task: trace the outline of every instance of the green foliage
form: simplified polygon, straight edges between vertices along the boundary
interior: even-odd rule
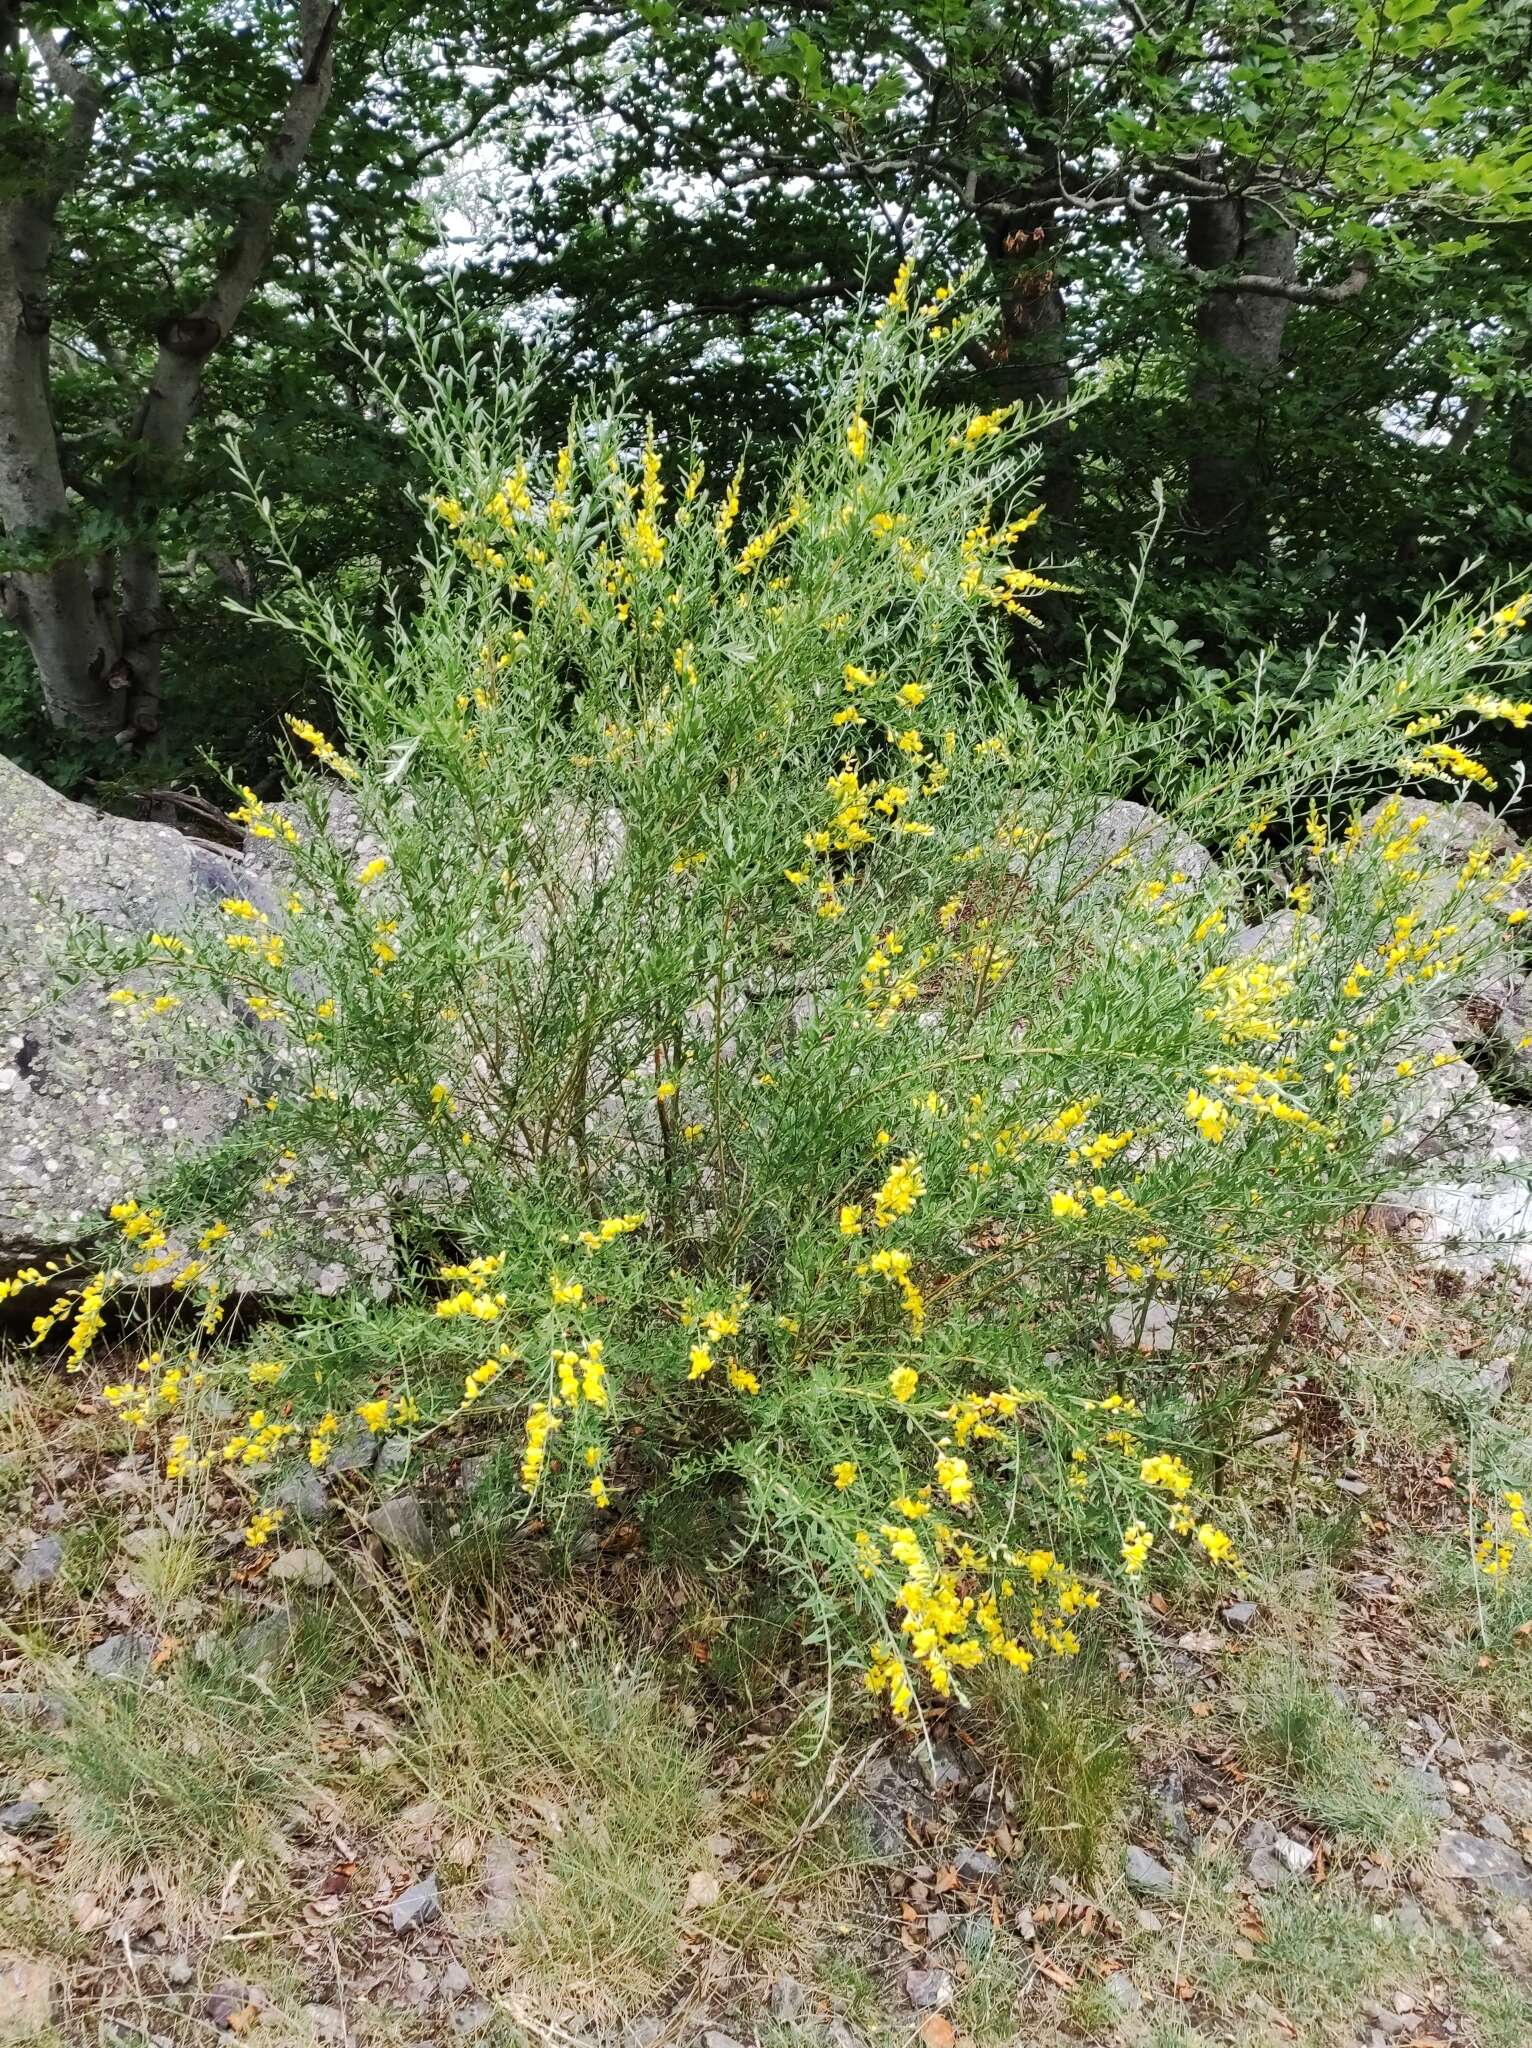
[[[207,1881],[242,1856],[253,1879],[275,1879],[284,1866],[279,1824],[286,1807],[314,1782],[320,1763],[314,1751],[313,1719],[327,1704],[344,1674],[327,1631],[299,1620],[286,1651],[267,1676],[254,1677],[234,1644],[220,1644],[207,1668],[182,1658],[161,1685],[118,1679],[70,1688],[66,1733],[47,1740],[46,1760],[63,1775],[63,1804],[71,1834],[107,1867],[172,1865],[194,1881]]]
[[[1345,1846],[1386,1853],[1401,1862],[1420,1857],[1429,1846],[1433,1832],[1431,1818],[1418,1791],[1407,1782],[1374,1733],[1335,1690],[1316,1680],[1314,1672],[1295,1658],[1275,1656],[1249,1675],[1249,1738],[1255,1759],[1308,1818]]]
[[[621,410],[587,409],[546,455],[522,439],[532,390],[419,335],[432,409],[401,419],[439,479],[417,613],[377,640],[321,594],[263,608],[320,656],[345,722],[337,739],[294,722],[315,764],[280,811],[247,794],[240,813],[272,860],[269,891],[130,949],[109,1008],[128,1034],[146,1009],[188,1001],[196,1056],[244,1076],[252,1108],[223,1161],[219,1203],[124,1204],[122,1260],[36,1327],[68,1323],[77,1364],[117,1283],[158,1272],[202,1327],[194,1351],[105,1390],[126,1427],[162,1435],[172,1478],[217,1471],[253,1489],[288,1457],[326,1465],[344,1425],[444,1442],[489,1429],[516,1446],[525,1519],[558,1531],[613,1515],[705,1533],[709,1554],[788,1589],[831,1679],[849,1662],[903,1714],[979,1666],[1071,1657],[1100,1597],[1182,1543],[1202,1569],[1239,1568],[1209,1495],[1232,1401],[1195,1404],[1186,1378],[1102,1352],[1109,1318],[1174,1297],[1180,1343],[1231,1326],[1258,1338],[1282,1311],[1268,1276],[1323,1263],[1334,1228],[1408,1169],[1393,1135],[1429,1016],[1498,945],[1511,869],[1488,849],[1451,875],[1390,806],[1364,827],[1347,799],[1454,721],[1496,716],[1520,600],[1485,624],[1446,610],[1384,660],[1356,651],[1314,691],[1250,712],[1217,767],[1188,760],[1180,723],[1128,724],[1112,707],[1133,644],[1133,588],[1096,672],[1063,702],[1032,710],[1008,687],[1005,639],[1042,577],[1015,566],[992,508],[1025,495],[1025,416],[945,412],[931,398],[982,311],[917,304],[907,278],[850,351],[821,365],[825,393],[775,499],[756,516]],[[412,1256],[391,1302],[314,1303],[251,1353],[216,1338],[242,1260],[311,1237],[302,1180],[314,1168],[354,1189],[358,1225],[382,1196]],[[1269,891],[1263,843],[1270,833],[1308,849],[1288,894],[1292,930],[1263,951],[1240,950],[1245,894]],[[1229,843],[1227,867],[1115,796],[1147,781],[1182,824]],[[242,1422],[187,1408],[206,1377],[250,1406]],[[281,1528],[264,1507],[246,1537],[257,1548]]]
[[[1118,1838],[1133,1774],[1132,1759],[1115,1702],[1093,1660],[1081,1660],[1052,1687],[1040,1687],[1009,1671],[997,1672],[985,1695],[1003,1778],[1014,1799],[1020,1839],[1039,1848],[1046,1863],[1085,1885],[1103,1869]]]
[[[563,1996],[576,1986],[626,2010],[667,1981],[677,1961],[689,1870],[706,1866],[703,1753],[682,1728],[651,1670],[635,1667],[619,1642],[598,1633],[530,1662],[519,1654],[470,1655],[433,1640],[405,1678],[420,1771],[444,1806],[469,1826],[524,1824],[530,1811],[543,1823],[535,1870],[521,1873],[502,1936],[510,1942],[519,1973],[548,1973]]]

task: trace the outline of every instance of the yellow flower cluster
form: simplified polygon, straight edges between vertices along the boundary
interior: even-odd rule
[[[1524,1555],[1532,1552],[1532,1527],[1528,1520],[1523,1494],[1517,1490],[1508,1490],[1501,1496],[1509,1535],[1502,1534],[1492,1522],[1475,1545],[1475,1566],[1484,1576],[1503,1581],[1511,1570],[1518,1552]]]
[[[621,1237],[641,1229],[648,1221],[647,1212],[634,1211],[602,1219],[594,1230],[584,1228],[579,1234],[579,1241],[587,1250],[599,1250]]]
[[[355,765],[345,758],[321,730],[306,720],[289,714],[285,721],[291,732],[308,746],[316,759],[346,780],[356,780],[358,773]]]
[[[910,1522],[929,1513],[927,1500],[894,1503],[907,1520],[880,1524],[881,1547],[865,1530],[856,1535],[859,1568],[870,1577],[888,1560],[903,1573],[895,1601],[909,1655],[939,1698],[954,1692],[954,1674],[992,1659],[1027,1671],[1040,1648],[1060,1657],[1074,1656],[1080,1647],[1073,1620],[1099,1604],[1099,1595],[1071,1575],[1051,1551],[1005,1552],[998,1567],[963,1537],[940,1522],[931,1526],[929,1551]],[[886,1695],[895,1717],[908,1715],[914,1696],[904,1659],[884,1642],[872,1646],[864,1683],[874,1695]],[[1001,1603],[1025,1597],[1029,1607],[1025,1639],[1007,1628]]]

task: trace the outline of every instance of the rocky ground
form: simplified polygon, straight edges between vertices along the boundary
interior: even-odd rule
[[[0,2040],[412,2044],[453,2041],[770,2048],[983,2048],[1008,2042],[1521,2044],[1532,2037],[1532,1571],[1487,1582],[1467,1556],[1465,1507],[1489,1460],[1517,1454],[1532,1416],[1532,1364],[1518,1295],[1392,1267],[1378,1255],[1356,1286],[1305,1305],[1292,1367],[1247,1476],[1262,1571],[1216,1608],[1189,1587],[1110,1624],[1084,1667],[941,1719],[923,1739],[879,1723],[849,1685],[830,1697],[789,1616],[750,1605],[736,1585],[613,1545],[556,1585],[474,1545],[471,1503],[426,1563],[379,1516],[380,1492],[408,1522],[409,1474],[343,1476],[304,1539],[271,1558],[238,1553],[168,1499],[75,1384],[23,1357],[5,1366],[3,1495],[9,1621],[0,1658]]]

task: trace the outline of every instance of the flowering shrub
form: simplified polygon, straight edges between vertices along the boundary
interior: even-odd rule
[[[243,1075],[251,1104],[217,1182],[121,1205],[116,1264],[41,1312],[82,1360],[113,1286],[155,1273],[181,1306],[129,1382],[105,1389],[127,1429],[156,1436],[172,1476],[244,1494],[252,1547],[281,1535],[268,1481],[294,1459],[324,1470],[349,1430],[444,1442],[489,1430],[514,1445],[525,1515],[549,1523],[697,1508],[722,1551],[795,1585],[832,1670],[848,1658],[901,1716],[982,1664],[1072,1655],[1089,1611],[1176,1551],[1210,1572],[1242,1568],[1208,1486],[1223,1388],[1134,1348],[1151,1314],[1269,1323],[1279,1269],[1307,1269],[1400,1166],[1397,1118],[1434,1058],[1426,1022],[1506,937],[1520,865],[1486,848],[1448,875],[1394,806],[1362,825],[1347,796],[1431,745],[1437,770],[1470,775],[1472,722],[1527,710],[1503,695],[1516,607],[1485,628],[1445,613],[1391,658],[1344,662],[1319,705],[1276,704],[1216,769],[1176,777],[1175,726],[1125,725],[1110,708],[1133,623],[1099,669],[1040,710],[1017,697],[1006,648],[1049,578],[1017,560],[1034,520],[1018,415],[945,416],[929,394],[964,332],[950,300],[915,305],[908,279],[843,363],[788,475],[752,516],[742,470],[718,486],[619,409],[582,414],[551,457],[520,445],[521,393],[428,363],[438,403],[416,432],[438,467],[423,604],[380,656],[343,616],[303,597],[276,611],[322,661],[341,713],[334,737],[296,719],[291,799],[239,804],[266,876],[203,928],[150,935],[118,968],[114,1029],[173,999],[221,999],[233,1021],[197,1049]],[[249,1348],[224,1336],[223,1299],[259,1238],[305,1240],[302,1171],[314,1159],[390,1205],[399,1276],[389,1301],[312,1302]],[[1148,780],[1226,863],[1115,795]],[[241,1394],[237,1423],[217,1422],[191,1398],[204,1382]],[[1290,915],[1242,950],[1247,904],[1282,904]]]

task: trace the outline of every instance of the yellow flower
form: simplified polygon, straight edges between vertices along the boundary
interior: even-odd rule
[[[847,446],[854,462],[860,464],[865,459],[869,435],[868,423],[859,412],[847,426],[846,433]]]
[[[695,1381],[706,1375],[712,1368],[715,1361],[709,1348],[705,1345],[696,1345],[690,1348],[689,1357],[690,1361],[689,1380]]]
[[[1195,1089],[1188,1089],[1185,1107],[1186,1116],[1195,1123],[1203,1138],[1212,1143],[1221,1143],[1230,1128],[1229,1106],[1220,1098],[1211,1097]]]
[[[579,1242],[589,1250],[601,1249],[623,1235],[631,1233],[643,1227],[648,1220],[646,1212],[628,1212],[620,1215],[602,1219],[594,1231],[587,1229],[579,1233]]]
[[[842,1236],[853,1237],[862,1235],[862,1212],[860,1204],[842,1204],[839,1211],[839,1229]]]
[[[1061,1220],[1076,1220],[1083,1219],[1087,1213],[1084,1205],[1076,1195],[1067,1191],[1054,1191],[1050,1197],[1050,1204],[1054,1217]]]
[[[244,1529],[244,1541],[247,1547],[259,1548],[268,1543],[285,1518],[285,1510],[278,1508],[256,1512]]]
[[[963,1505],[971,1498],[973,1489],[967,1462],[964,1458],[943,1453],[938,1456],[936,1467],[937,1482],[954,1505]]]
[[[350,761],[346,760],[319,729],[303,719],[288,714],[285,722],[294,735],[306,743],[317,760],[348,780],[355,780],[358,772]]]
[[[1228,1535],[1210,1523],[1201,1523],[1194,1532],[1197,1540],[1214,1564],[1232,1564],[1236,1562],[1233,1543]]]
[[[915,1368],[906,1365],[894,1369],[888,1376],[888,1385],[894,1399],[901,1404],[909,1403],[919,1385],[919,1374]]]
[[[578,1281],[565,1281],[556,1272],[550,1276],[550,1291],[553,1305],[563,1307],[580,1307],[584,1300],[584,1285]]]
[[[1192,1474],[1179,1458],[1169,1454],[1158,1454],[1143,1459],[1140,1468],[1140,1479],[1144,1484],[1164,1488],[1179,1500],[1184,1498],[1192,1487]]]
[[[1140,1522],[1134,1520],[1122,1535],[1122,1561],[1124,1570],[1130,1577],[1141,1573],[1155,1539],[1152,1533]]]
[[[926,1191],[920,1160],[917,1155],[907,1155],[892,1168],[874,1197],[874,1221],[877,1228],[886,1229],[895,1217],[909,1214]]]
[[[856,1483],[858,1476],[857,1466],[851,1460],[841,1460],[832,1467],[832,1476],[837,1490],[847,1490]]]
[[[381,1433],[386,1426],[389,1412],[389,1403],[386,1397],[372,1400],[358,1405],[356,1412],[372,1434]]]

